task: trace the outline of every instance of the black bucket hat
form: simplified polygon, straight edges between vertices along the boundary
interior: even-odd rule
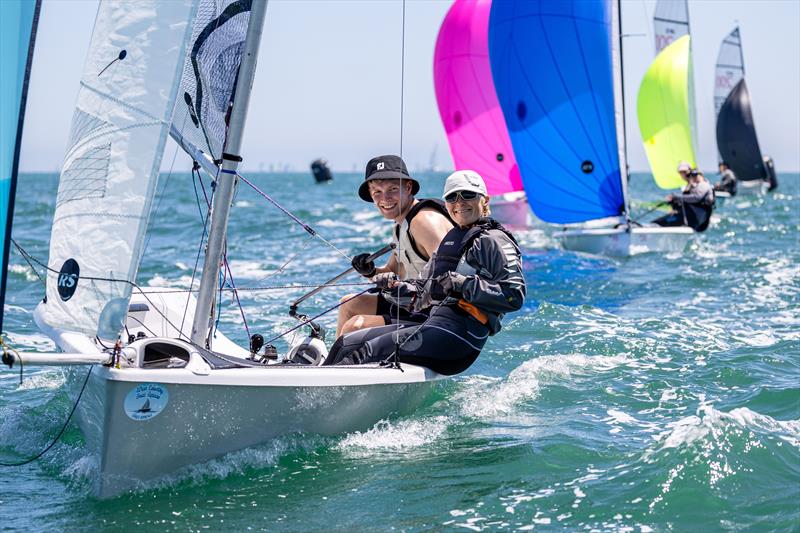
[[[418,182],[409,176],[407,168],[403,160],[399,156],[391,155],[384,155],[373,158],[367,163],[365,175],[365,180],[361,185],[358,192],[361,199],[371,203],[373,202],[368,187],[368,182],[372,180],[397,179],[409,180],[412,184],[412,194],[416,194],[420,187]]]

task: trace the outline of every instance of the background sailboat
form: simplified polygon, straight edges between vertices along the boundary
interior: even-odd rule
[[[726,162],[736,175],[741,193],[761,192],[769,186],[770,174],[759,146],[752,114],[749,92],[746,83],[740,31],[737,27],[722,40],[715,68],[715,79],[714,102],[716,114],[716,137],[720,159]]]
[[[493,5],[490,24],[490,57],[498,97],[503,110],[529,202],[536,216],[547,222],[559,224],[584,223],[584,228],[566,230],[557,235],[567,249],[622,256],[640,252],[682,249],[688,235],[683,231],[673,232],[663,228],[634,227],[628,223],[627,188],[618,3],[598,0],[566,2],[542,1],[497,2]],[[598,229],[589,226],[607,226]]]
[[[488,35],[492,0],[456,0],[445,17],[439,31],[434,54],[434,82],[440,115],[448,138],[452,159],[457,169],[473,169],[485,179],[489,194],[493,197],[491,203],[493,216],[502,222],[514,226],[527,226],[530,222],[530,213],[523,190],[523,186],[501,109],[497,100],[489,60]]]

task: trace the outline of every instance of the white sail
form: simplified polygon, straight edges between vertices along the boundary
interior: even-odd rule
[[[682,36],[690,33],[687,0],[657,0],[654,17],[655,50],[657,55],[664,48]]]
[[[122,326],[141,256],[147,222],[156,186],[161,159],[171,121],[196,7],[194,0],[173,0],[166,2],[155,0],[105,0],[100,4],[79,90],[69,141],[61,173],[49,253],[46,300],[41,310],[44,322],[50,326],[108,339],[116,338]]]
[[[251,9],[252,0],[200,0],[186,56],[170,134],[188,154],[213,175],[217,173],[214,161],[221,160],[227,125],[236,84],[237,75],[241,62]]]
[[[724,38],[720,46],[715,69],[715,77],[714,100],[715,112],[718,116],[721,107],[730,92],[744,76],[744,67],[740,35],[738,26],[733,31]]]

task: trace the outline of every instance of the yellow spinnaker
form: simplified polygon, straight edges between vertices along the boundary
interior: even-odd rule
[[[696,167],[691,134],[690,97],[691,55],[689,35],[685,35],[662,50],[655,59],[647,71],[640,86],[637,101],[637,115],[641,135],[650,166],[657,185],[663,189],[671,189],[683,187],[685,183],[677,172],[677,167],[680,161],[685,161]]]

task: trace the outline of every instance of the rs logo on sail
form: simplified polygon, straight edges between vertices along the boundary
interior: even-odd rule
[[[57,290],[62,301],[67,301],[74,295],[78,283],[80,271],[79,265],[74,259],[70,258],[63,265],[60,270],[57,280]]]

